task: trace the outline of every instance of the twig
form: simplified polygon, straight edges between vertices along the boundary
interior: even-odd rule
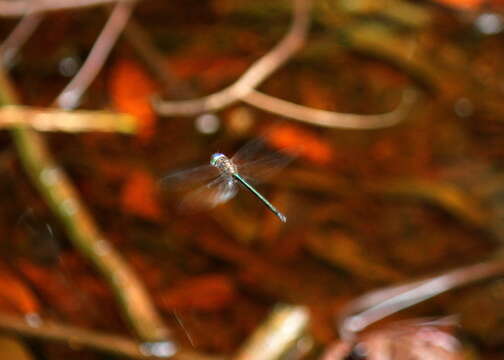
[[[139,337],[144,341],[164,341],[170,335],[168,330],[162,322],[141,282],[123,259],[99,231],[90,215],[82,203],[77,192],[64,172],[52,158],[42,137],[34,131],[24,128],[14,128],[12,133],[22,164],[36,187],[64,226],[69,238],[80,251],[90,259],[111,285],[122,307],[123,313]],[[10,83],[0,67],[0,105],[16,105],[17,98]]]
[[[303,335],[308,323],[309,318],[307,309],[300,306],[284,305],[280,305],[275,308],[266,321],[255,330],[234,358],[236,360],[276,360],[289,351]]]
[[[111,50],[125,26],[131,14],[134,5],[134,1],[120,1],[115,6],[107,22],[92,48],[88,57],[79,71],[56,99],[57,104],[64,109],[71,109],[77,107],[83,93],[84,93],[101,69]]]
[[[251,66],[239,80],[227,88],[211,95],[197,99],[182,101],[163,101],[154,98],[153,104],[158,114],[166,116],[193,116],[204,112],[219,110],[240,100],[259,109],[295,120],[313,125],[332,128],[359,129],[375,129],[389,127],[395,125],[403,120],[417,97],[416,91],[412,89],[405,89],[400,104],[392,111],[383,114],[369,115],[347,114],[311,108],[296,104],[259,92],[255,88],[290,58],[304,44],[309,26],[309,2],[304,3],[298,0],[294,5],[294,19],[289,32],[273,50]],[[173,84],[173,76],[167,78],[166,72],[161,65],[160,55],[150,50],[151,56],[142,55],[146,63],[150,64],[150,68],[162,78],[164,83]]]
[[[0,128],[11,128],[17,126],[25,126],[39,131],[82,132],[98,131],[107,132],[134,133],[136,126],[136,118],[129,114],[124,114],[102,111],[80,110],[68,111],[57,109],[28,107],[20,106],[5,106],[0,108]]]
[[[114,335],[107,334],[60,324],[48,321],[41,321],[30,326],[30,322],[20,317],[6,314],[0,314],[0,329],[5,332],[14,333],[21,336],[37,338],[46,340],[59,341],[77,345],[84,348],[94,349],[121,356],[125,356],[131,358],[147,358],[142,354],[140,344],[127,338]]]
[[[0,46],[0,60],[3,65],[7,67],[10,65],[22,46],[24,45],[31,35],[36,29],[44,17],[42,14],[36,13],[29,13],[22,18],[9,35]]]
[[[120,1],[126,2],[131,0],[74,0],[70,1],[62,0],[18,0],[14,1],[10,0],[0,1],[0,17],[21,17],[31,13],[37,13],[53,11],[67,10],[91,7],[113,3]]]
[[[492,260],[450,271],[444,274],[406,284],[373,291],[354,300],[343,309],[339,314],[339,330],[341,338],[349,341],[353,339],[356,333],[361,331],[370,325],[394,313],[421,302],[447,291],[484,279],[502,274],[504,271],[504,260]]]
[[[222,358],[197,354],[190,351],[182,350],[174,356],[169,355],[169,344],[164,349],[162,343],[158,343],[158,350],[157,357],[155,353],[149,354],[148,344],[144,344],[123,336],[100,332],[62,324],[52,321],[40,320],[37,316],[36,321],[24,319],[18,316],[0,313],[0,331],[24,337],[61,342],[81,348],[99,351],[122,357],[137,359],[148,359],[171,358],[175,360],[221,360]]]
[[[417,97],[415,91],[411,89],[406,89],[403,94],[400,104],[394,110],[387,113],[374,115],[364,115],[340,113],[329,111],[311,108],[296,104],[270,96],[255,90],[253,90],[247,95],[240,100],[265,111],[299,121],[319,126],[333,128],[358,129],[375,129],[389,127],[395,125],[403,120]]]
[[[280,67],[297,51],[304,45],[310,21],[310,16],[311,0],[294,0],[293,15],[293,21],[289,31],[284,37],[272,50],[250,66],[248,70],[232,85],[216,93],[197,99],[182,101],[163,101],[160,99],[155,99],[153,103],[156,110],[160,115],[169,116],[190,116],[210,111],[215,111],[223,108],[241,99],[247,95],[270,75]]]

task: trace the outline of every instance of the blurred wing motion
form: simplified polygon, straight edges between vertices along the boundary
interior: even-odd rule
[[[229,200],[235,196],[239,188],[234,180],[235,179],[222,175],[216,179],[209,183],[191,192],[185,197],[180,205],[180,210],[185,213],[195,212],[214,207]]]
[[[202,184],[218,177],[220,172],[214,167],[210,165],[204,165],[197,167],[188,169],[175,172],[167,175],[160,180],[159,181],[159,185],[168,189],[179,190],[194,187]]]
[[[265,137],[259,137],[251,140],[241,147],[234,155],[232,159],[236,164],[249,162],[257,160],[262,157],[267,150],[267,143]]]
[[[257,138],[244,145],[241,149],[238,150],[231,160],[238,167],[238,171],[241,175],[255,183],[263,182],[273,176],[286,166],[296,158],[296,154],[290,154],[280,151],[276,151],[272,152],[268,147],[265,138]]]

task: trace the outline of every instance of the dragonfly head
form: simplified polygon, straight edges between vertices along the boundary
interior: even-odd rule
[[[220,153],[215,153],[211,156],[210,163],[213,166],[217,166],[220,160],[221,159],[227,157],[224,154]]]

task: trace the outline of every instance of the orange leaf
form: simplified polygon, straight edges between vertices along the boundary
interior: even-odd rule
[[[160,220],[162,212],[156,197],[155,186],[155,181],[149,173],[140,170],[136,170],[131,174],[122,188],[121,199],[122,209],[127,213],[139,216],[149,220]]]
[[[304,158],[317,164],[322,165],[329,163],[332,159],[332,148],[330,144],[320,139],[317,135],[299,127],[291,125],[277,125],[270,128],[266,133],[266,137],[271,146],[281,149],[288,153],[296,154]]]
[[[120,112],[128,113],[134,115],[139,121],[139,127],[138,136],[144,141],[150,139],[153,134],[156,120],[156,116],[151,106],[150,101],[151,96],[155,93],[156,88],[154,83],[137,63],[131,60],[122,60],[117,62],[112,71],[109,87],[112,100],[116,109]]]
[[[484,0],[435,0],[438,2],[448,6],[465,10],[472,10],[476,9],[482,4],[483,4]]]
[[[223,308],[230,304],[236,296],[234,287],[231,280],[227,276],[215,274],[187,278],[181,283],[161,294],[159,299],[162,307],[169,310],[178,309],[195,309],[213,311]]]
[[[39,311],[39,304],[29,288],[23,284],[20,279],[15,276],[11,271],[6,268],[2,267],[0,269],[0,282],[2,285],[0,288],[0,306],[3,310],[5,308],[8,310],[14,310],[21,313],[34,313]]]

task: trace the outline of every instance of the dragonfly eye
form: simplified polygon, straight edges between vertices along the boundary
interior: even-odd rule
[[[212,166],[216,166],[221,158],[225,156],[224,154],[220,153],[216,153],[211,156],[210,163]]]

